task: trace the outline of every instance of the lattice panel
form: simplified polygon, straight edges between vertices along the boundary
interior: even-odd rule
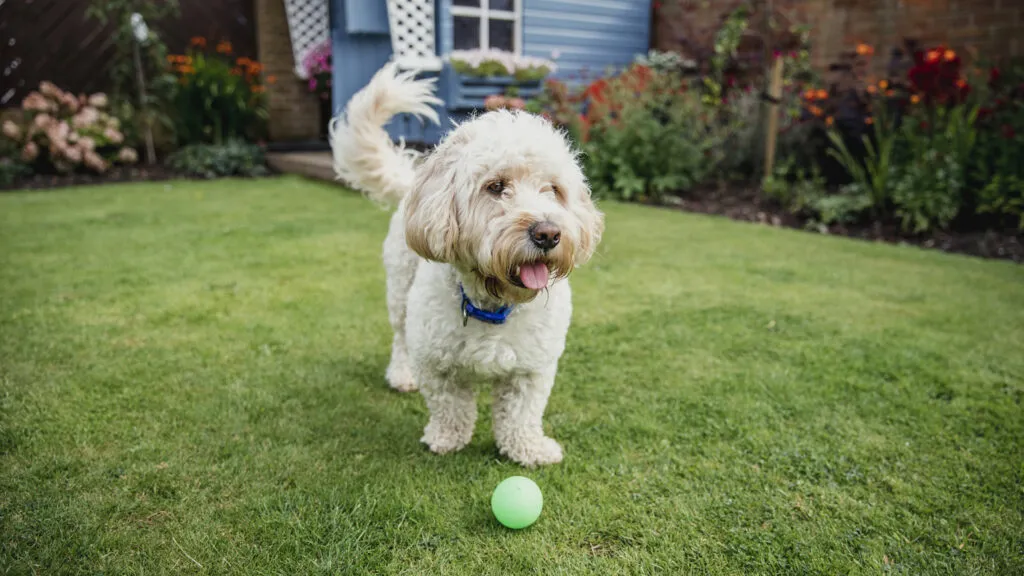
[[[435,0],[388,0],[388,13],[390,30],[392,41],[393,57],[400,67],[424,69],[439,69],[442,64],[435,51],[435,27],[434,8]]]
[[[329,23],[328,0],[284,0],[295,64],[295,72],[301,78],[306,79],[307,75],[302,66],[303,59],[317,46],[330,40]]]

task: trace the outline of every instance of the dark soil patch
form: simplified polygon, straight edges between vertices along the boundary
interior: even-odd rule
[[[6,186],[0,186],[1,191],[52,189],[88,185],[100,185],[114,183],[157,181],[186,178],[187,176],[160,165],[148,166],[114,167],[104,174],[82,173],[75,173],[63,175],[43,174],[34,174],[25,178],[17,179],[13,184]]]
[[[967,225],[960,229],[917,235],[904,234],[897,223],[873,223],[832,225],[827,227],[790,212],[764,196],[755,188],[731,185],[732,186],[702,187],[686,193],[685,197],[672,198],[662,205],[691,212],[725,216],[731,219],[806,230],[819,233],[845,236],[867,240],[916,245],[924,248],[994,259],[1005,259],[1024,264],[1024,234],[1015,228],[994,226],[986,228]]]

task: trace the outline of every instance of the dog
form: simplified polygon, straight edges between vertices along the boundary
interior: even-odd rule
[[[564,456],[560,444],[543,433],[542,420],[564,348],[572,311],[569,274],[592,257],[604,230],[604,216],[595,205],[576,152],[565,134],[542,117],[519,111],[500,110],[483,113],[453,127],[431,153],[423,155],[394,143],[383,128],[395,114],[406,113],[438,123],[433,79],[420,79],[388,63],[348,102],[344,113],[331,120],[329,132],[336,176],[378,202],[397,205],[383,247],[389,321],[393,330],[391,357],[385,376],[391,388],[400,391],[420,390],[430,414],[421,439],[433,453],[443,454],[461,450],[471,441],[477,416],[475,392],[481,383],[493,386],[493,431],[500,454],[526,467],[559,463]]]

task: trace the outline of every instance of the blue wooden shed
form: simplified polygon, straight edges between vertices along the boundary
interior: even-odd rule
[[[341,110],[353,94],[363,87],[380,67],[397,55],[394,46],[405,52],[410,46],[402,44],[402,34],[411,35],[426,62],[416,67],[423,75],[438,75],[438,95],[445,103],[440,113],[441,126],[426,125],[413,118],[398,117],[388,128],[393,138],[428,144],[436,143],[453,120],[458,120],[482,107],[486,95],[503,93],[514,79],[485,79],[465,77],[456,72],[445,57],[456,50],[491,49],[552,60],[558,66],[553,76],[571,82],[631,63],[636,55],[646,53],[650,45],[651,0],[329,0],[333,69],[333,106],[336,112]],[[521,87],[520,94],[528,97],[540,89],[537,85]]]

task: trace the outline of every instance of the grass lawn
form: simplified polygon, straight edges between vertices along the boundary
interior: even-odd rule
[[[496,456],[486,394],[474,443],[457,455],[434,457],[417,442],[427,416],[421,396],[391,393],[383,379],[390,343],[379,254],[389,215],[348,191],[289,177],[256,181],[173,182],[0,195],[0,574],[758,574],[1022,574],[1024,562],[1024,266],[828,237],[630,205],[605,204],[608,231],[599,256],[573,277],[577,311],[545,423],[567,452],[563,464],[527,473],[545,490],[545,511],[537,525],[518,533],[501,528],[489,514],[489,494],[501,479],[524,471]]]

